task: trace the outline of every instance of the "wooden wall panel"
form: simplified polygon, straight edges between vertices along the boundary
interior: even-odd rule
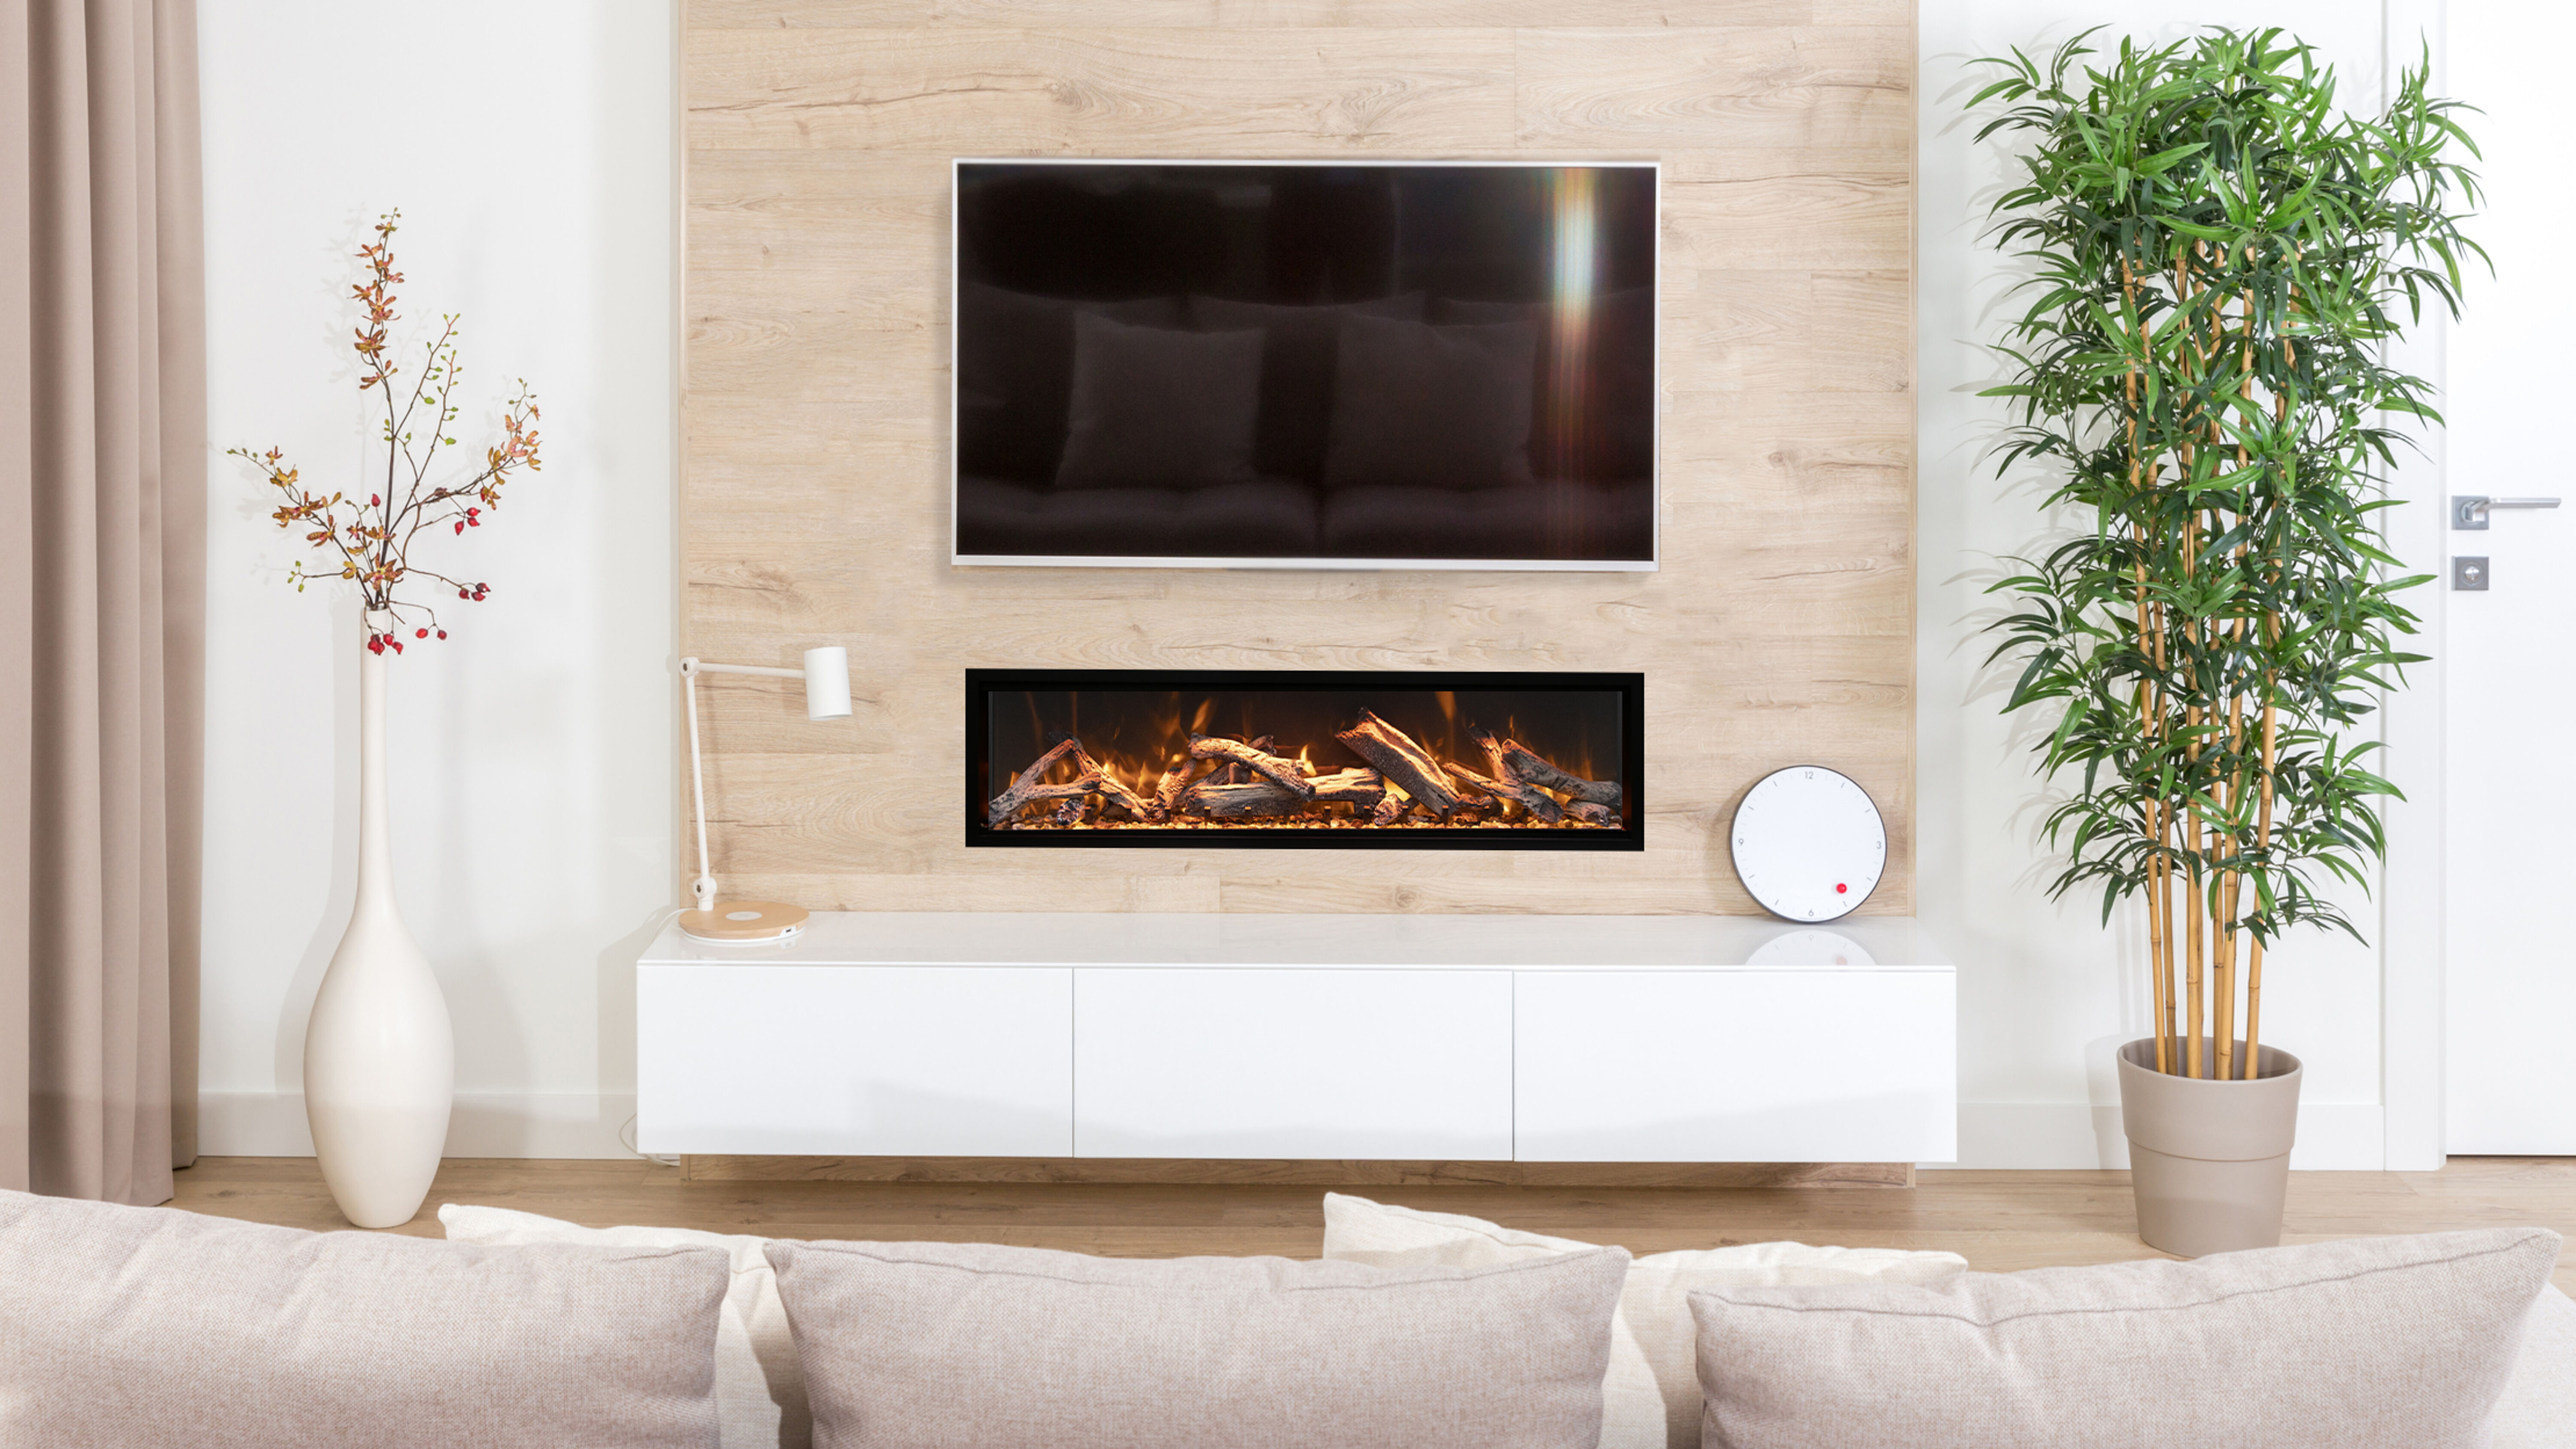
[[[1766,770],[1802,760],[1841,768],[1869,788],[1891,823],[1892,868],[1868,911],[1913,909],[1912,6],[1900,0],[1014,0],[686,0],[683,647],[712,659],[780,663],[819,643],[849,647],[858,713],[849,723],[809,725],[791,685],[724,678],[703,690],[716,863],[731,889],[825,908],[950,909],[1750,912],[1720,838],[1736,799]],[[1654,159],[1664,163],[1663,569],[1655,574],[1321,573],[954,569],[947,561],[947,267],[951,157],[1013,155]],[[1643,855],[973,850],[961,845],[961,669],[975,666],[1641,669],[1647,675],[1650,814]]]

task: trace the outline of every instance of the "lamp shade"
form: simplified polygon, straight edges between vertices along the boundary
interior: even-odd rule
[[[850,686],[846,648],[839,646],[804,650],[803,666],[809,720],[817,721],[844,718],[852,714]]]

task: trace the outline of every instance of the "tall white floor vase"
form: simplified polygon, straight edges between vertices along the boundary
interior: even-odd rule
[[[439,1165],[452,1106],[454,1050],[450,1017],[434,973],[399,916],[390,874],[384,730],[385,655],[366,650],[360,660],[360,826],[356,900],[350,924],[326,971],[308,1024],[304,1058],[304,1086],[308,1120],[325,1180],[346,1219],[364,1229],[406,1224],[417,1214]],[[364,632],[370,637],[391,630],[390,616],[372,616]]]

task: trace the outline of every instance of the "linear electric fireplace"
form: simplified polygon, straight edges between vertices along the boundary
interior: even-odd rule
[[[971,846],[1123,846],[1642,850],[1642,675],[1613,673],[977,670],[966,671],[966,842]]]

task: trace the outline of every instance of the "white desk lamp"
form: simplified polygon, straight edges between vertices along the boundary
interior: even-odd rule
[[[804,680],[809,721],[847,718],[852,712],[846,648],[835,646],[804,651],[802,669],[708,663],[691,656],[678,661],[688,697],[693,792],[700,871],[691,888],[697,906],[678,915],[680,931],[694,940],[720,944],[764,944],[789,940],[802,930],[810,913],[792,904],[753,900],[717,901],[718,886],[710,871],[699,738],[696,685],[699,674],[741,674]]]

